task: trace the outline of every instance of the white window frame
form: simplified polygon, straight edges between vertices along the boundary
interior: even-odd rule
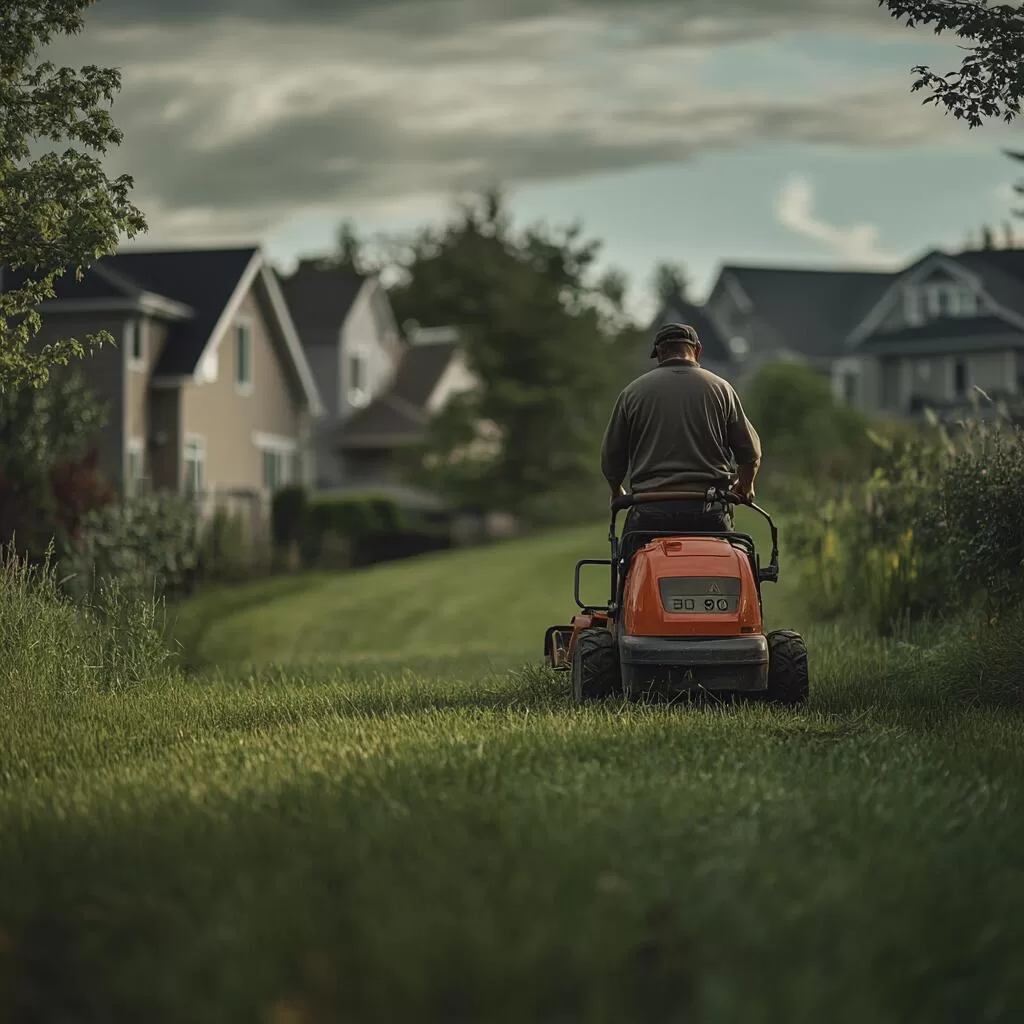
[[[252,395],[254,387],[254,333],[252,320],[246,318],[240,318],[235,321],[232,331],[232,340],[234,363],[234,381],[236,392],[242,395]],[[248,341],[248,357],[247,364],[248,376],[246,380],[241,380],[239,374],[241,364],[239,357],[240,348],[239,341],[244,335]]]
[[[301,482],[301,471],[297,463],[297,457],[299,453],[299,444],[295,439],[259,432],[253,434],[253,442],[260,452],[261,488],[271,493],[280,488]],[[275,487],[267,486],[264,469],[266,455],[272,455],[280,460],[280,476]]]
[[[134,437],[128,440],[126,444],[125,458],[124,489],[127,496],[136,497],[141,493],[141,486],[145,479],[145,447],[143,439]],[[138,459],[138,474],[132,473],[132,464],[134,459]]]
[[[135,318],[125,320],[123,327],[123,336],[128,369],[135,371],[145,371],[147,364],[146,333],[143,328],[143,320]],[[137,347],[139,353],[136,357],[135,351]]]
[[[348,405],[354,408],[362,408],[369,404],[372,394],[368,379],[369,358],[367,352],[361,348],[356,348],[350,351],[346,352],[343,370],[345,393]],[[351,370],[353,359],[359,364],[362,370],[363,381],[358,387],[353,384]]]
[[[924,305],[922,291],[916,286],[906,286],[904,290],[904,319],[910,326],[920,326],[924,324],[925,320]]]
[[[186,434],[183,439],[182,454],[182,488],[184,493],[199,497],[205,490],[205,472],[207,457],[206,439],[203,435],[193,434]],[[197,452],[199,457],[197,461],[199,466],[197,486],[194,490],[189,490],[190,482],[189,466],[190,462],[188,456],[190,447]]]

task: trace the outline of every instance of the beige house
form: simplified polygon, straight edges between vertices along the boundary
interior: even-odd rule
[[[77,283],[70,274],[57,283],[57,297],[43,305],[42,341],[108,330],[117,344],[105,346],[76,366],[108,409],[108,421],[97,440],[101,468],[129,494],[148,489],[195,495],[204,505],[240,503],[251,508],[264,507],[268,496],[284,483],[312,480],[308,441],[315,418],[323,412],[319,393],[274,272],[258,247],[234,249],[158,251],[127,250],[98,262]]]

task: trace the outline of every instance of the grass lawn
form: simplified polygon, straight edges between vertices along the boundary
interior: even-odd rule
[[[200,670],[105,686],[65,638],[63,621],[19,626],[37,639],[0,671],[0,1022],[325,1022],[460,1021],[942,1022],[1020,1020],[1024,1009],[1024,716],[980,700],[968,649],[885,644],[835,626],[809,630],[813,698],[806,711],[571,706],[567,680],[538,668],[542,628],[571,614],[573,562],[605,550],[598,527],[336,577],[311,577],[206,595],[180,610],[175,627]],[[799,594],[791,579],[769,595],[770,625],[801,625]]]

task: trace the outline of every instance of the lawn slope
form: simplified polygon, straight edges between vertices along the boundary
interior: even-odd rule
[[[966,704],[945,650],[883,643],[835,627],[809,631],[815,692],[810,708],[792,715],[761,708],[572,707],[565,679],[537,667],[540,630],[570,612],[572,563],[603,548],[598,530],[571,531],[339,577],[308,577],[204,596],[178,620],[213,667],[186,676],[168,669],[118,686],[76,660],[72,622],[26,617],[26,645],[0,669],[0,1021],[319,1024],[412,1021],[527,1021],[893,1024],[1024,1020],[1024,725],[1018,713]],[[794,613],[792,582],[772,592],[772,616]],[[50,633],[63,653],[46,656]]]

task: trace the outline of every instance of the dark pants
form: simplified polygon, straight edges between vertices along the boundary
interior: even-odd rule
[[[704,513],[704,503],[700,501],[667,501],[635,506],[627,513],[620,556],[624,559],[627,566],[633,555],[653,538],[649,535],[668,532],[682,534],[709,532],[731,532],[734,528],[732,516],[729,506],[716,502],[709,512]]]

